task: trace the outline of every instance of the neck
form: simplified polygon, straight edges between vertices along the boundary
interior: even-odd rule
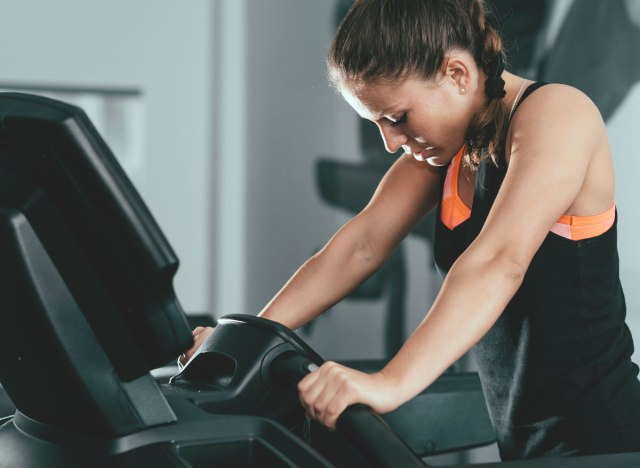
[[[525,78],[521,77],[505,71],[502,76],[505,82],[505,88],[506,94],[503,101],[508,108],[512,108],[511,107],[519,92],[521,88]]]

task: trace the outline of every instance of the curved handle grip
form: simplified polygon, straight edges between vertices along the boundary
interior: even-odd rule
[[[384,467],[396,467],[400,466],[409,468],[418,467],[422,468],[426,466],[413,452],[408,446],[382,418],[367,406],[358,404],[350,406],[342,413],[337,422],[337,427],[362,454],[375,466]],[[272,361],[269,371],[270,376],[276,381],[284,385],[296,386],[298,382],[317,367],[314,363],[296,352],[291,351],[281,354]]]

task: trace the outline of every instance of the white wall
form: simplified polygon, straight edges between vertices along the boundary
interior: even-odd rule
[[[0,31],[0,82],[48,85],[137,88],[143,91],[145,116],[144,172],[130,175],[182,261],[176,281],[178,295],[187,310],[205,310],[209,308],[209,190],[211,150],[210,129],[212,116],[213,60],[210,34],[213,29],[213,2],[206,0],[190,0],[188,4],[167,0],[141,1],[113,0],[106,1],[66,0],[47,1],[29,0],[12,1],[0,0],[0,13],[3,19]]]

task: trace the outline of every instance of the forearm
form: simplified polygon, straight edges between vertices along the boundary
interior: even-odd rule
[[[380,267],[384,260],[384,254],[376,254],[370,244],[364,238],[353,231],[353,227],[347,224],[335,235],[323,249],[304,263],[259,314],[259,316],[279,322],[292,329],[300,327],[331,307],[345,297],[363,281]]]
[[[401,349],[383,370],[382,374],[393,382],[397,391],[398,405],[407,401],[431,384],[450,366],[480,340],[497,320],[521,284],[524,271],[515,264],[502,258],[492,259],[475,259],[463,254],[450,271],[430,311]]]

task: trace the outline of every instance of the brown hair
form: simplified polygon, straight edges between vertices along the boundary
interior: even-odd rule
[[[499,53],[505,61],[502,38],[488,20],[484,0],[356,0],[341,24],[329,50],[328,59],[329,79],[334,86],[357,87],[360,83],[402,79],[414,74],[428,80],[436,77],[442,71],[447,52],[453,48],[462,48],[472,54],[478,66],[488,74],[490,65]],[[496,156],[502,149],[508,122],[508,109],[501,99],[489,99],[486,106],[473,118],[466,135],[467,163],[474,167],[478,166],[481,160],[490,157],[497,165]]]

